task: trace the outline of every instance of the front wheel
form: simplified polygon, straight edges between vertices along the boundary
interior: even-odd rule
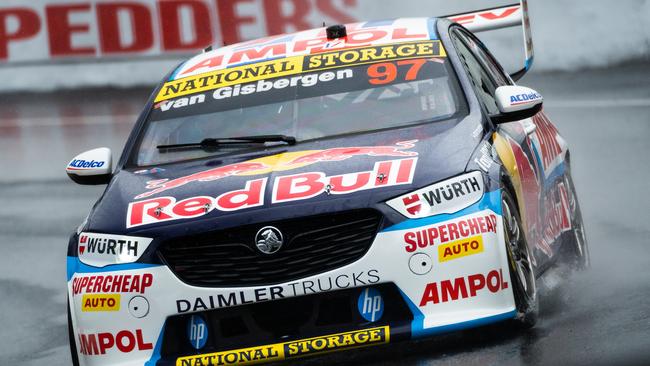
[[[584,227],[583,220],[574,185],[570,175],[568,173],[565,177],[565,184],[567,185],[569,197],[569,205],[571,212],[571,217],[572,229],[571,234],[568,239],[568,245],[571,250],[573,256],[575,267],[580,270],[584,270],[590,267],[590,255],[587,243],[586,235]]]
[[[508,257],[509,269],[515,303],[517,314],[515,319],[517,323],[525,327],[531,327],[535,325],[538,314],[538,301],[534,270],[532,264],[530,251],[523,232],[520,217],[514,200],[510,194],[504,190],[502,196],[502,206],[504,226],[504,233],[506,249]]]

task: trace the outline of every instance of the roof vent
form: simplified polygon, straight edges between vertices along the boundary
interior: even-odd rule
[[[326,32],[328,40],[329,39],[333,39],[342,38],[347,36],[347,33],[345,25],[344,25],[338,24],[340,25],[333,25],[326,28]]]

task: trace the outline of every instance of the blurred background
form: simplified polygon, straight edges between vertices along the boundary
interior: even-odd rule
[[[159,0],[1,0],[0,9],[0,235],[0,365],[69,364],[65,307],[65,251],[68,237],[100,195],[104,187],[77,186],[67,179],[64,168],[77,153],[100,146],[110,147],[116,161],[134,123],[156,83],[175,66],[208,45],[218,46],[267,35],[344,22],[400,17],[444,15],[509,4],[516,1],[466,0]],[[570,143],[574,174],[592,249],[593,269],[568,281],[561,275],[545,280],[550,294],[543,299],[540,326],[523,334],[503,332],[473,333],[441,343],[435,340],[377,351],[366,351],[309,363],[404,364],[583,364],[642,363],[650,358],[650,294],[648,189],[650,141],[650,0],[528,0],[536,54],[533,70],[518,83],[538,90],[545,98],[545,111]],[[515,71],[524,62],[520,27],[478,34],[508,70]]]

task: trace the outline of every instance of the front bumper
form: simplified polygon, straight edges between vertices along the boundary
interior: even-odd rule
[[[325,273],[282,284],[239,288],[210,288],[189,286],[178,279],[168,267],[138,263],[95,268],[80,263],[76,257],[68,257],[68,293],[77,348],[81,365],[176,365],[253,363],[298,357],[413,338],[470,327],[514,317],[515,310],[502,229],[499,190],[485,194],[481,201],[459,212],[402,222],[378,233],[369,251],[358,261]],[[383,299],[383,311],[379,317],[370,321],[360,314],[357,301],[365,287],[377,290]],[[206,342],[199,347],[189,342],[188,322],[192,315],[200,315],[207,327]]]

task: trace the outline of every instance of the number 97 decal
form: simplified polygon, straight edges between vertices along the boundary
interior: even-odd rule
[[[369,80],[370,84],[377,85],[382,85],[391,83],[403,75],[404,81],[411,81],[416,80],[419,72],[422,67],[426,62],[426,59],[412,59],[410,60],[404,60],[393,62],[389,62],[374,64],[368,68],[367,73],[370,78]],[[405,75],[403,73],[405,69]]]

